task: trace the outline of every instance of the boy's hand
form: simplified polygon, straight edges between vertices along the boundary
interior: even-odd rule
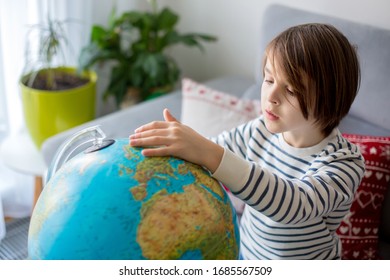
[[[222,159],[224,151],[222,147],[199,134],[189,127],[182,124],[170,113],[168,109],[165,109],[163,113],[165,121],[155,121],[142,126],[136,129],[134,134],[129,136],[129,142],[131,146],[139,146],[148,147],[141,152],[146,156],[174,156],[188,161],[205,167],[213,173],[214,173]]]

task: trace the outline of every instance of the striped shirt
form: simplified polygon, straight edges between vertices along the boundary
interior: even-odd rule
[[[228,132],[225,132],[211,140],[225,147],[223,158],[213,176],[227,186],[234,195],[246,202],[246,206],[240,222],[241,253],[242,259],[339,259],[341,254],[339,240],[335,232],[343,218],[349,211],[354,195],[364,173],[364,160],[358,148],[346,140],[337,129],[317,145],[306,148],[296,148],[289,145],[284,141],[282,134],[272,134],[266,129],[263,118],[261,117]]]

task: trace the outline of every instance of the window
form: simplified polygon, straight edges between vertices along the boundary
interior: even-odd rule
[[[3,69],[2,54],[2,50],[0,47],[0,143],[7,133],[8,129],[8,124],[6,106],[6,101],[4,91]],[[0,34],[0,46],[1,44],[1,32]]]

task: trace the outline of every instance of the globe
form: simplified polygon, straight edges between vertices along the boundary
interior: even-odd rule
[[[145,157],[141,154],[142,149],[130,147],[127,139],[117,139],[114,144],[104,149],[89,153],[80,153],[64,164],[51,178],[41,194],[32,214],[28,238],[28,253],[30,259],[70,259],[74,260],[119,259],[238,259],[239,235],[235,211],[223,187],[201,167],[173,157]]]

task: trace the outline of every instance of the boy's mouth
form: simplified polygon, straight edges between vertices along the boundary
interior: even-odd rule
[[[275,121],[279,119],[279,117],[273,113],[271,113],[273,112],[269,110],[265,110],[265,112],[267,119],[272,120],[270,121]]]

